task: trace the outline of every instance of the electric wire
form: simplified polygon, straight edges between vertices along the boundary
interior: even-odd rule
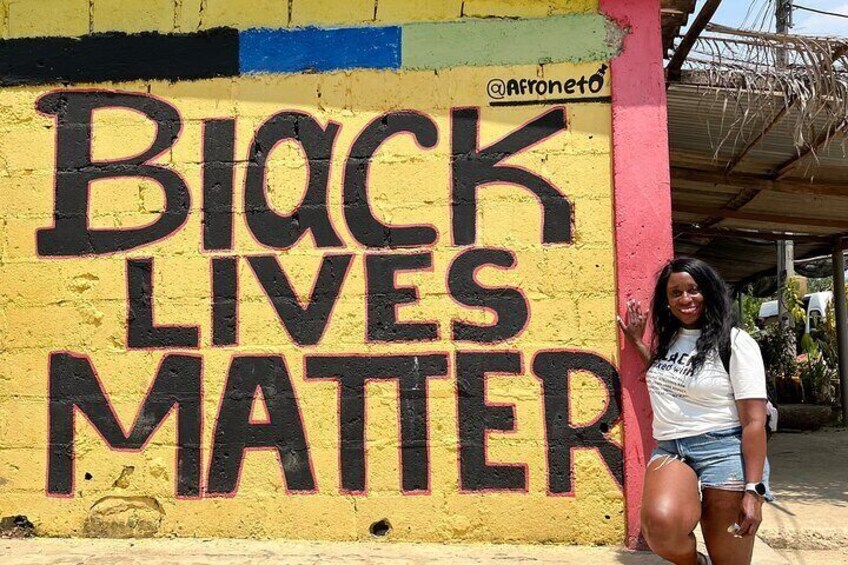
[[[844,18],[848,19],[848,14],[844,14],[826,11],[808,7],[806,6],[796,4],[793,8],[824,15],[837,17]]]

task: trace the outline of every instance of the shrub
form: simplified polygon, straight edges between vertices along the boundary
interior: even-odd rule
[[[798,367],[805,401],[818,404],[832,404],[835,398],[835,391],[834,380],[837,375],[835,369],[826,363],[822,354],[818,353],[812,353],[807,355],[805,360],[800,363]]]
[[[759,345],[762,354],[768,382],[780,392],[783,388],[777,382],[790,379],[797,374],[798,364],[794,353],[795,347],[795,337],[793,328],[781,326],[780,324],[772,324],[752,335]],[[779,397],[778,401],[786,400]]]

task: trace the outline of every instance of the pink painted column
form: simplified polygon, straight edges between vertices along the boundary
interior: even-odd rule
[[[600,0],[601,11],[630,31],[625,40],[623,52],[611,62],[615,235],[617,274],[617,297],[620,312],[631,297],[649,305],[657,269],[673,255],[666,102],[661,44],[660,0]],[[651,432],[651,410],[646,387],[642,379],[644,364],[637,352],[620,337],[620,373],[623,391],[625,486],[627,526],[627,545],[632,548],[640,545],[640,508],[645,464],[653,443]]]

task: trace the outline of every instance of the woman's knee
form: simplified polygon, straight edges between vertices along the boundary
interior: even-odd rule
[[[641,522],[643,534],[650,545],[659,544],[667,540],[672,541],[688,536],[697,524],[698,518],[684,508],[676,508],[667,504],[657,504],[655,505],[643,506],[641,514]]]

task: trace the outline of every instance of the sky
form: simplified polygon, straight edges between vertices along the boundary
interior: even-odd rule
[[[774,29],[774,7],[777,0],[724,0],[713,17],[713,22],[734,27],[765,29],[764,22],[769,29]],[[795,33],[821,36],[826,35],[848,37],[848,19],[813,13],[796,8],[794,12],[794,25],[791,31]],[[848,15],[848,0],[794,0],[794,4],[831,12]],[[705,0],[698,0],[695,15],[699,11]],[[690,16],[690,23],[695,17]]]

